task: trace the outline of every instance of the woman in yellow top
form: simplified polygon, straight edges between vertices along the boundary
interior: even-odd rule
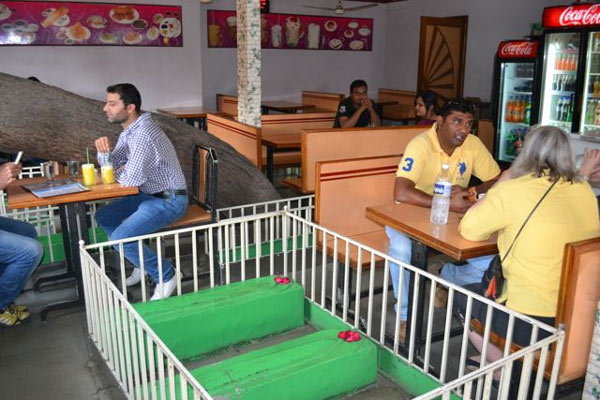
[[[549,126],[536,126],[528,133],[522,150],[510,168],[475,206],[466,213],[460,224],[460,232],[466,239],[478,241],[488,239],[493,233],[498,232],[498,247],[501,258],[505,256],[518,231],[529,214],[555,180],[556,183],[534,212],[503,262],[503,270],[506,280],[505,289],[498,301],[504,303],[507,307],[553,326],[556,313],[564,244],[600,236],[600,224],[597,200],[586,178],[576,170],[574,154],[567,135],[560,129]],[[528,323],[515,324],[513,339],[515,343],[525,345],[529,343],[531,327]],[[507,314],[495,312],[492,328],[498,335],[505,335],[508,319]],[[486,306],[474,301],[473,317],[485,321]],[[480,285],[471,289],[480,293],[484,292]]]

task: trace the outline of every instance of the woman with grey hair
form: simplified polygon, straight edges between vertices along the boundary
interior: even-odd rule
[[[593,192],[585,177],[576,169],[574,153],[566,133],[560,129],[552,126],[534,126],[526,136],[524,146],[509,170],[505,171],[495,185],[465,214],[458,229],[464,238],[475,241],[486,240],[494,233],[498,234],[497,241],[505,282],[501,295],[496,300],[509,308],[551,325],[555,322],[564,245],[568,243],[600,236],[600,227],[598,205]],[[521,322],[515,324],[512,341],[523,346],[530,342],[531,325]],[[493,316],[492,329],[498,335],[505,336],[508,323],[508,314],[496,311]],[[485,322],[486,305],[474,301],[472,317]],[[487,353],[490,362],[502,355],[501,350],[488,347]],[[471,331],[470,340],[481,351],[482,339],[477,333]],[[459,314],[465,309],[464,295],[456,304]],[[483,295],[482,283],[467,287]]]

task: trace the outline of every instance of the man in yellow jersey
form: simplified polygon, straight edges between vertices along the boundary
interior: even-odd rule
[[[441,170],[442,162],[450,165],[450,173],[453,185],[450,203],[450,210],[465,213],[472,203],[468,200],[469,192],[467,187],[472,174],[484,183],[471,190],[471,194],[484,193],[489,189],[501,173],[500,168],[478,137],[469,134],[473,121],[474,105],[463,99],[456,99],[446,103],[437,117],[436,122],[430,129],[411,140],[397,169],[394,191],[394,200],[431,208],[434,183]],[[450,263],[443,266],[440,276],[444,279],[461,286],[481,281],[484,272],[488,266],[491,255],[468,260],[468,264],[459,266]],[[389,227],[385,227],[386,232],[390,240],[389,255],[406,263],[410,263],[412,246],[411,238]],[[410,275],[405,270],[404,274],[400,318],[401,322],[407,320],[408,291],[410,284]],[[390,264],[390,271],[396,299],[398,294],[399,268],[397,264]]]

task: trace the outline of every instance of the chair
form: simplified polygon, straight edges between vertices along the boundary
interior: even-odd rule
[[[211,148],[200,145],[194,147],[193,160],[192,185],[192,192],[190,195],[193,203],[189,205],[187,210],[184,216],[178,220],[165,227],[161,231],[184,228],[186,227],[211,223],[216,221],[216,205],[218,162],[216,152]]]

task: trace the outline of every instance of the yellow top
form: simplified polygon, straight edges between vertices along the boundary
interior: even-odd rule
[[[556,184],[530,218],[503,263],[503,270],[506,280],[506,289],[498,302],[506,302],[507,307],[528,315],[547,317],[554,317],[556,312],[564,247],[566,243],[573,242],[600,236],[600,225],[597,201],[591,188],[587,182],[572,184],[561,180]],[[503,182],[488,191],[484,200],[468,211],[461,221],[459,228],[460,232],[466,239],[478,241],[488,239],[492,233],[499,232],[497,241],[500,257],[504,256],[527,216],[551,184],[546,177],[536,178],[532,174]]]
[[[440,146],[436,131],[436,123],[431,128],[410,141],[396,172],[396,176],[406,178],[414,182],[417,189],[432,196],[434,183],[441,170],[442,163],[448,163],[453,185],[467,186],[472,174],[484,182],[496,177],[500,172],[498,165],[478,137],[469,134],[462,145],[454,150],[451,156],[447,155]]]

